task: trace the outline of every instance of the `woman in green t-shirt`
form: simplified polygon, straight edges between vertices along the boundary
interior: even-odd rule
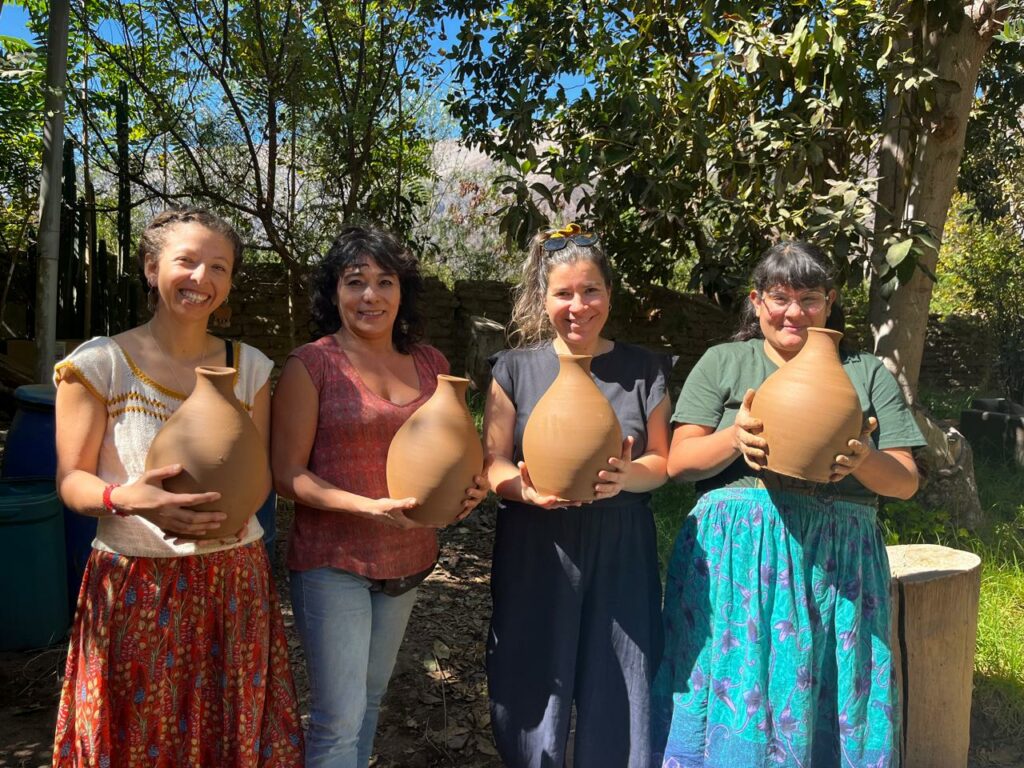
[[[655,686],[655,708],[665,767],[686,766],[895,766],[898,716],[889,642],[889,572],[886,551],[875,521],[878,495],[909,498],[919,482],[910,449],[924,443],[895,380],[875,356],[842,350],[842,363],[860,397],[866,425],[861,439],[849,441],[849,454],[837,456],[828,485],[794,480],[764,470],[766,443],[748,412],[756,387],[804,346],[808,327],[844,328],[831,266],[819,249],[802,242],[782,242],[767,250],[755,269],[744,323],[732,342],[711,348],[692,369],[677,403],[667,472],[676,480],[695,481],[702,495],[680,531],[669,568],[664,611],[666,634],[665,656]]]

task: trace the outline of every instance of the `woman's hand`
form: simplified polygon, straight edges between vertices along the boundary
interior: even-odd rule
[[[627,436],[623,442],[620,457],[612,457],[607,461],[611,468],[598,471],[599,482],[595,486],[595,500],[610,498],[615,496],[623,490],[632,465],[632,448],[635,442],[633,436]]]
[[[178,475],[183,469],[182,465],[174,464],[147,471],[132,483],[114,488],[110,498],[114,505],[128,515],[140,515],[168,533],[192,537],[199,536],[219,527],[226,517],[225,513],[217,511],[196,511],[188,508],[196,505],[212,503],[220,500],[221,494],[217,492],[183,494],[167,492],[162,486],[163,480]]]
[[[545,509],[550,509],[582,506],[583,502],[563,499],[553,495],[541,494],[533,485],[525,462],[519,462],[517,466],[520,470],[521,488],[521,496],[523,501]]]
[[[491,489],[487,474],[493,460],[493,456],[488,456],[484,463],[481,474],[474,476],[474,486],[466,489],[466,496],[463,501],[462,509],[453,521],[456,522],[463,520],[486,498],[488,493]]]
[[[733,431],[733,444],[734,450],[738,450],[749,468],[759,472],[766,467],[768,445],[766,440],[759,436],[763,429],[763,424],[760,420],[750,416],[750,409],[755,393],[755,389],[747,389],[735,419]]]
[[[416,498],[410,497],[402,499],[383,498],[369,501],[364,510],[365,515],[372,519],[390,526],[402,529],[410,529],[428,527],[436,527],[425,525],[407,517],[404,512],[415,508],[419,503]]]
[[[231,535],[209,539],[199,539],[175,536],[172,534],[165,534],[164,539],[175,545],[186,544],[194,544],[197,553],[201,553],[203,550],[237,544],[243,541],[248,534],[250,523],[253,517],[250,517],[236,533]]]
[[[878,423],[876,417],[869,417],[859,439],[852,439],[848,441],[849,453],[837,455],[831,469],[829,482],[833,483],[837,482],[858,469],[874,448],[869,436],[877,429]]]

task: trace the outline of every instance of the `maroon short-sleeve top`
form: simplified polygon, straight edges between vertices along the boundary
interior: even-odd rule
[[[320,396],[317,430],[307,467],[315,474],[343,490],[374,499],[387,497],[386,464],[388,449],[397,430],[436,390],[436,375],[449,372],[449,364],[439,350],[427,345],[416,345],[411,350],[420,384],[420,396],[407,404],[397,405],[371,391],[333,336],[326,336],[291,352],[305,366]],[[434,562],[438,552],[435,530],[427,528],[404,530],[348,513],[319,510],[297,502],[287,561],[289,569],[301,571],[324,567],[338,568],[373,579],[396,578],[422,572]]]

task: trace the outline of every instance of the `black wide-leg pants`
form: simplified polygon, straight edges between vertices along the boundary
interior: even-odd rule
[[[549,511],[529,505],[510,503],[498,515],[491,587],[494,607],[487,648],[487,670],[494,737],[503,762],[511,768],[559,768],[563,766],[573,703],[576,707],[575,768],[648,768],[650,761],[650,686],[662,652],[661,588],[658,570],[654,521],[646,498],[615,506],[607,504]]]

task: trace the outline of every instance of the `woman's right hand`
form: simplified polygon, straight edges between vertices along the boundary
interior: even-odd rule
[[[733,441],[734,449],[738,450],[748,466],[755,471],[761,471],[767,465],[767,453],[768,445],[766,440],[759,436],[763,429],[763,424],[760,420],[750,416],[750,409],[755,393],[755,389],[748,389],[745,394],[741,405],[736,416],[733,429]]]
[[[227,515],[218,511],[195,511],[187,507],[219,501],[222,495],[217,492],[209,492],[189,494],[172,493],[165,490],[162,485],[165,479],[178,475],[183,469],[182,464],[174,464],[147,471],[132,483],[114,488],[111,494],[111,503],[128,515],[137,515],[143,517],[168,533],[189,536],[197,536],[219,527]]]
[[[405,512],[416,507],[419,503],[415,497],[401,499],[383,498],[369,501],[364,510],[368,517],[390,526],[405,529],[430,527],[406,517]]]
[[[553,495],[542,494],[534,487],[525,463],[521,461],[517,465],[520,471],[521,485],[521,497],[524,502],[546,509],[582,506],[583,502],[563,499]]]

